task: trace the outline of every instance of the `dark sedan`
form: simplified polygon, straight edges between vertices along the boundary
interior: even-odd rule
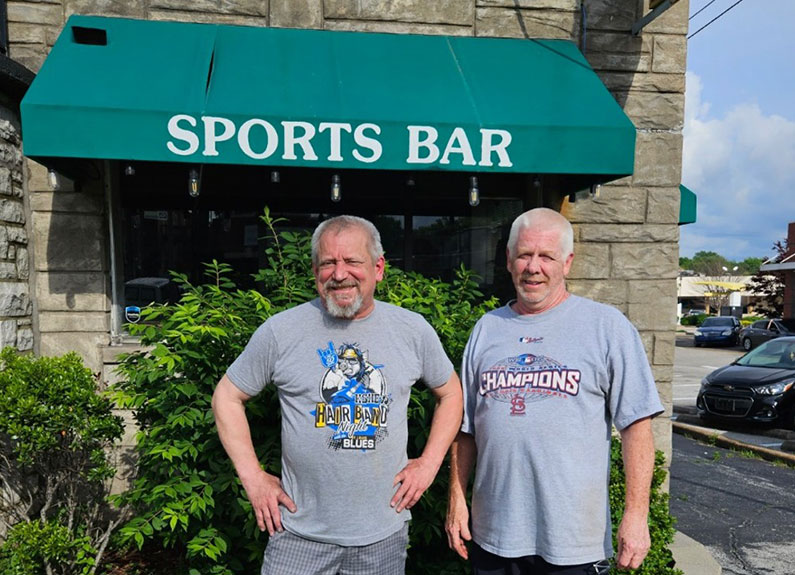
[[[765,319],[755,321],[749,326],[742,329],[739,335],[740,342],[745,350],[748,351],[766,341],[783,336],[795,335],[795,319]]]
[[[721,316],[719,317],[711,317],[705,318],[702,324],[694,331],[694,344],[697,348],[704,344],[735,345],[738,343],[738,335],[741,328],[741,324],[737,318],[733,316]]]
[[[703,379],[697,399],[699,414],[702,418],[763,423],[795,430],[795,337],[781,337],[764,343],[727,366],[718,369]]]

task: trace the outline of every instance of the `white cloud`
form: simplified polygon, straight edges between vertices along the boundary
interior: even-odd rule
[[[723,117],[711,116],[709,102],[702,101],[702,86],[700,77],[688,71],[687,78],[682,181],[698,195],[698,223],[682,227],[680,253],[688,257],[701,250],[714,251],[730,259],[739,260],[770,255],[773,243],[785,236],[788,222],[795,221],[795,122],[778,115],[767,115],[754,103],[734,104]]]

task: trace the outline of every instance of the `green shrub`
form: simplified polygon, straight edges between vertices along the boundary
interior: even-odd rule
[[[658,450],[655,455],[655,463],[651,486],[649,522],[651,545],[648,555],[639,569],[632,571],[623,571],[612,567],[611,574],[628,573],[635,575],[681,575],[682,571],[675,568],[673,558],[669,546],[672,542],[675,529],[675,519],[669,514],[668,494],[661,490],[666,476],[664,454]],[[616,531],[623,514],[625,499],[625,479],[620,440],[613,438],[611,448],[611,469],[609,493],[613,531],[613,545],[617,550]]]
[[[710,316],[707,314],[697,314],[699,315],[686,316],[682,317],[680,323],[684,326],[700,326],[703,322],[705,318]]]
[[[113,529],[119,520],[110,515],[105,499],[109,479],[116,473],[106,450],[123,435],[121,419],[113,415],[111,401],[97,393],[97,379],[75,353],[58,358],[19,356],[13,348],[5,348],[0,355],[0,465],[0,511],[10,530],[0,549],[0,572],[32,574],[48,571],[62,575],[94,573]]]
[[[50,566],[57,573],[94,573],[96,550],[88,537],[78,536],[66,526],[54,521],[35,520],[30,522],[21,522],[14,525],[9,531],[6,540],[0,550],[0,571],[5,575],[47,575],[46,566]],[[66,571],[63,566],[70,566]]]

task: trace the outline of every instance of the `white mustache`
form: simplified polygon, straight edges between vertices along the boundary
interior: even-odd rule
[[[336,289],[352,287],[358,287],[360,283],[352,281],[346,281],[338,282],[335,280],[331,279],[324,283],[324,289]]]

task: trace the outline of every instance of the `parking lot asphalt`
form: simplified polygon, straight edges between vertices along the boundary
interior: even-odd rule
[[[673,398],[674,460],[671,467],[671,510],[679,520],[678,531],[671,549],[679,567],[688,575],[755,575],[763,573],[795,573],[788,568],[795,556],[795,552],[789,531],[783,540],[777,536],[776,519],[771,522],[770,537],[748,536],[759,531],[759,523],[770,524],[770,502],[765,494],[759,493],[764,500],[760,511],[738,486],[743,481],[758,482],[769,487],[771,482],[729,470],[729,464],[751,456],[785,465],[790,472],[795,473],[795,431],[743,426],[720,426],[702,421],[698,416],[695,401],[702,378],[715,369],[729,363],[745,352],[740,348],[693,348],[692,327],[677,332]],[[710,446],[712,461],[722,457],[725,464],[719,468],[732,476],[717,474],[712,468],[703,479],[699,474],[710,466],[703,464],[704,446]],[[750,465],[757,473],[766,471],[759,466],[771,464],[751,461]],[[786,517],[786,524],[793,524],[792,517]],[[754,484],[747,489],[753,493]]]
[[[764,575],[793,575],[795,562],[795,486],[795,467],[761,460],[746,450],[726,449],[717,444],[678,434],[673,437],[674,456],[670,470],[671,514],[678,519],[676,529],[702,544],[701,564],[681,562],[677,558],[677,567],[683,567],[686,575]],[[705,550],[716,563],[710,564],[704,554]],[[671,546],[676,558],[677,547]]]

